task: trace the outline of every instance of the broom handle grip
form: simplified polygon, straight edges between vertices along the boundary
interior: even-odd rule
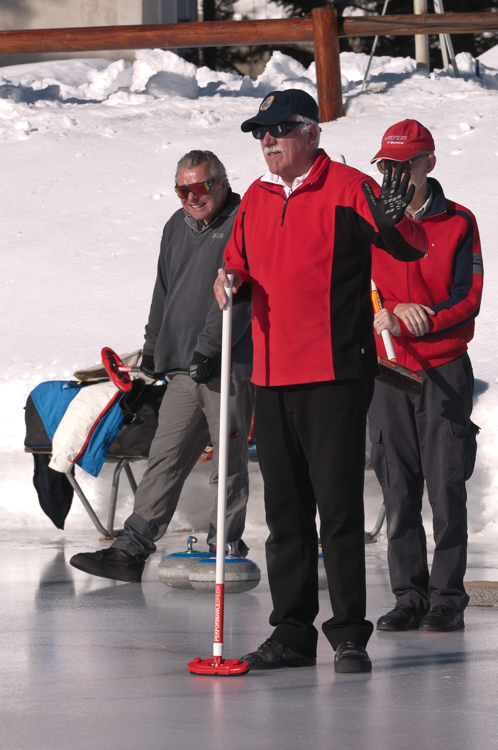
[[[389,330],[386,329],[382,331],[382,336],[386,351],[389,360],[397,362],[397,360]],[[371,292],[372,302],[375,313],[380,312],[383,308],[382,301],[375,282],[371,279]]]

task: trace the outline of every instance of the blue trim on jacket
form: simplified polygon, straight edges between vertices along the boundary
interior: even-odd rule
[[[429,306],[436,314],[443,309],[450,309],[466,298],[472,289],[473,283],[473,224],[471,216],[464,211],[448,209],[443,190],[439,182],[433,178],[427,178],[433,192],[433,201],[427,213],[422,217],[421,222],[429,218],[445,213],[449,216],[459,216],[467,222],[467,230],[464,237],[455,252],[454,271],[453,282],[450,293],[450,297],[435,305]],[[418,338],[427,339],[439,337],[460,329],[476,318],[480,310],[480,306],[474,313],[462,321],[454,325],[435,332],[429,332]]]
[[[71,381],[47,381],[37,386],[30,394],[34,404],[41,418],[48,436],[52,440],[58,426],[71,402],[83,388],[89,388],[93,386]],[[108,449],[120,430],[124,420],[124,416],[120,406],[121,398],[118,398],[101,418],[96,427],[82,455],[76,462],[82,469],[93,476],[98,476],[106,457]]]

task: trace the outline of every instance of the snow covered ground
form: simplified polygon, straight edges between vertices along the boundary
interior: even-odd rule
[[[23,406],[30,389],[45,379],[68,379],[76,368],[97,363],[104,344],[124,353],[140,347],[151,295],[162,226],[179,204],[172,187],[177,159],[192,148],[213,149],[227,166],[232,187],[241,194],[266,167],[258,144],[239,130],[241,121],[254,114],[260,99],[272,89],[294,86],[317,95],[314,64],[307,70],[293,59],[276,52],[257,81],[195,67],[168,51],[138,51],[135,64],[96,59],[17,66],[0,69],[0,143],[4,185],[2,205],[2,296],[0,399],[0,502],[3,531],[26,527],[36,533],[59,535],[41,511],[31,482],[32,460],[22,452],[24,435]],[[387,126],[407,117],[416,118],[430,128],[436,140],[438,163],[435,173],[448,195],[476,213],[482,237],[486,279],[483,307],[470,351],[478,384],[474,421],[482,427],[476,470],[469,484],[469,520],[472,540],[486,542],[498,538],[498,362],[495,329],[498,306],[492,289],[498,276],[498,261],[493,252],[498,185],[495,176],[498,165],[498,49],[483,54],[478,79],[471,55],[458,55],[460,78],[440,70],[430,74],[416,70],[412,58],[374,58],[368,90],[360,91],[367,55],[341,54],[346,117],[322,126],[322,145],[333,159],[343,153],[348,163],[378,178],[378,172],[369,163]],[[212,503],[206,480],[210,465],[198,468],[190,479],[174,528],[202,526]],[[259,472],[253,463],[249,533],[260,538],[265,537]],[[380,492],[372,472],[367,472],[367,526],[372,526],[380,504]],[[108,469],[99,479],[83,478],[84,487],[101,508],[108,494]],[[91,524],[76,500],[67,523],[68,532]],[[131,495],[118,511],[121,521],[131,509]],[[201,496],[206,505],[200,516],[191,510]]]

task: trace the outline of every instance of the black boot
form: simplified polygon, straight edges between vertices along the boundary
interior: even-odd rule
[[[111,547],[94,553],[80,553],[73,556],[70,560],[70,564],[74,567],[85,572],[93,575],[125,582],[140,582],[145,565],[146,559],[146,555],[134,555],[124,550]]]
[[[366,650],[361,646],[353,642],[343,642],[337,646],[334,662],[335,671],[339,673],[348,673],[371,672],[372,668],[372,663]]]
[[[251,670],[261,670],[276,669],[286,667],[295,667],[316,666],[316,657],[310,657],[299,654],[293,651],[281,643],[273,639],[267,639],[257,650],[242,657],[241,660],[249,664]]]
[[[424,613],[419,613],[413,608],[409,606],[401,604],[396,604],[395,608],[378,619],[376,626],[377,630],[382,631],[405,631],[419,628],[419,625]]]
[[[431,632],[451,632],[465,629],[463,614],[456,611],[451,608],[444,605],[439,605],[432,608],[421,620],[419,628],[422,631]]]

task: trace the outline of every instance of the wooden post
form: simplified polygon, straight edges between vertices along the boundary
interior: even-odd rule
[[[318,97],[320,122],[326,122],[334,120],[344,115],[342,96],[341,74],[339,52],[339,39],[336,8],[331,7],[314,8],[312,12],[313,24]]]

